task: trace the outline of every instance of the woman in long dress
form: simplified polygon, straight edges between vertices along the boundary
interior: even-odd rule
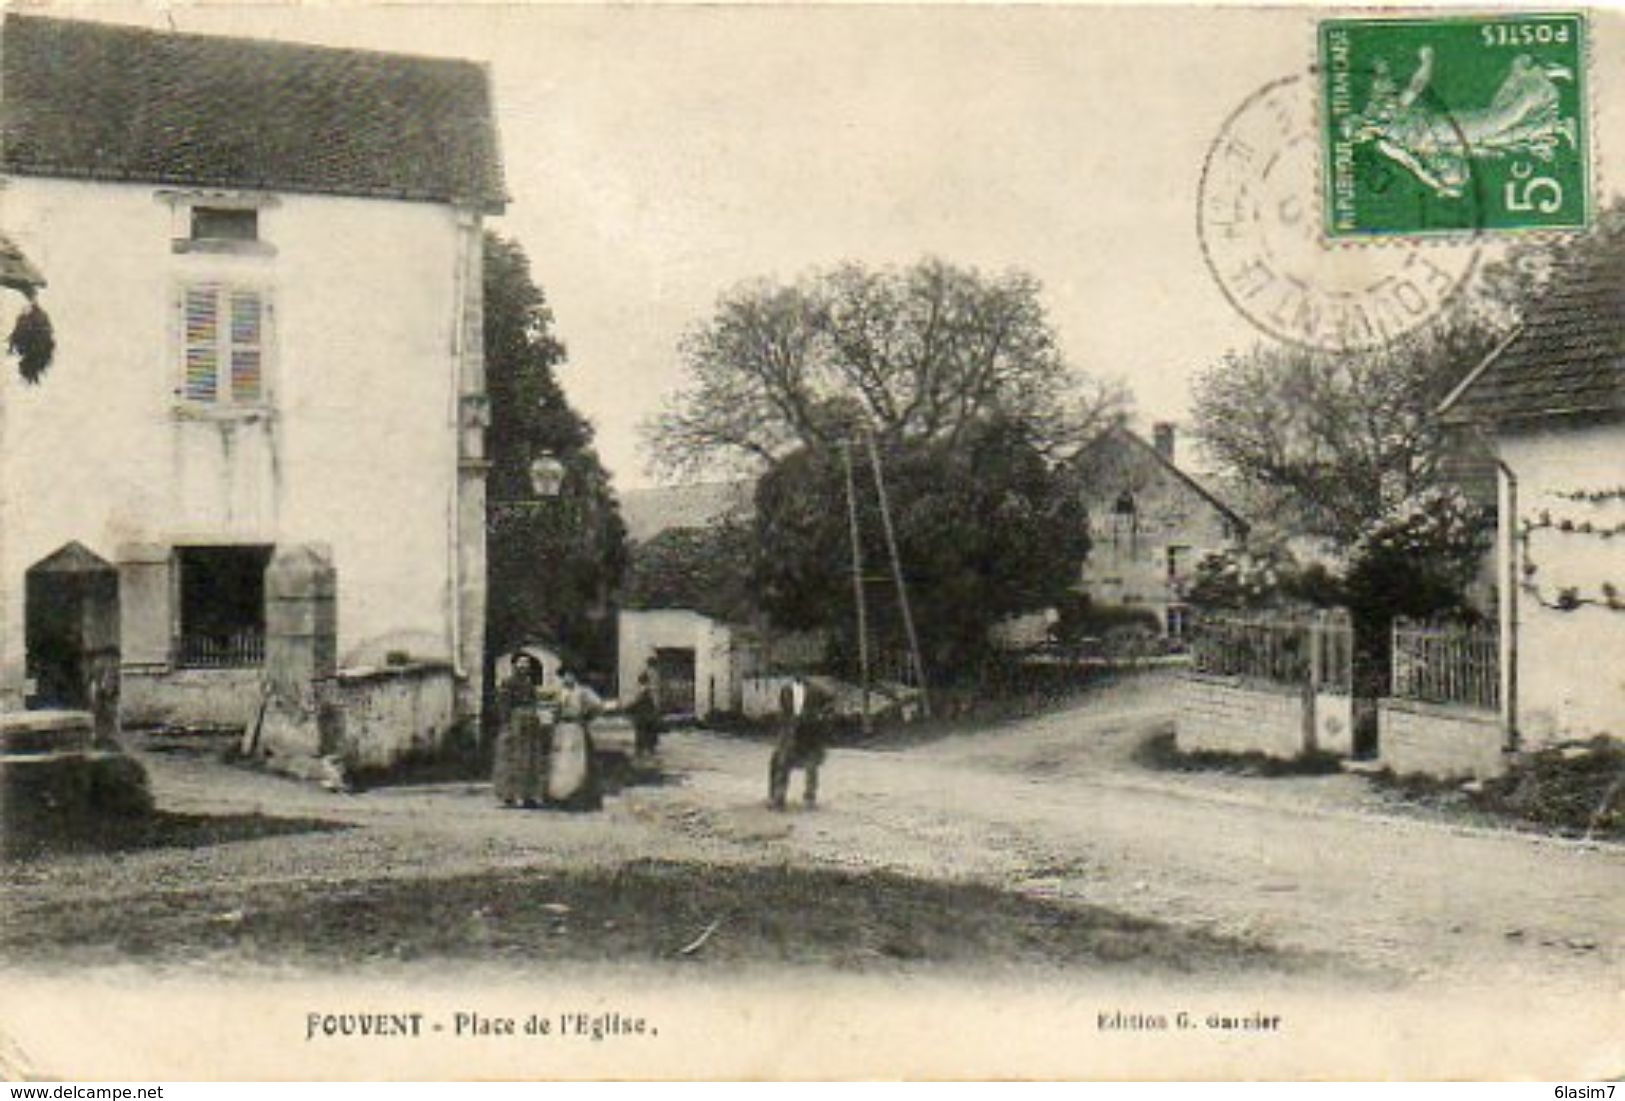
[[[589,688],[578,683],[570,670],[560,672],[560,689],[558,695],[558,725],[555,733],[547,787],[549,805],[564,810],[582,811],[599,810],[602,805],[602,795],[589,724],[604,710],[601,698]]]
[[[527,654],[519,654],[513,659],[511,672],[499,687],[498,701],[501,730],[496,744],[493,771],[493,786],[496,797],[501,804],[534,807],[545,797],[551,731],[539,712],[538,699],[543,670],[535,658]]]

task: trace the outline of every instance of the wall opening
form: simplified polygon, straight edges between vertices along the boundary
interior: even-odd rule
[[[233,545],[229,546],[189,546],[176,549],[179,595],[176,661],[182,668],[241,668],[264,664],[266,623],[264,574],[275,548],[268,545]]]
[[[25,574],[25,639],[27,674],[32,684],[26,703],[31,708],[90,709],[96,701],[97,680],[111,670],[116,680],[119,638],[119,582],[117,569],[75,541],[30,567]]]
[[[658,703],[662,712],[668,714],[691,714],[695,712],[696,694],[696,650],[691,647],[661,647],[656,649],[654,663],[657,680]]]

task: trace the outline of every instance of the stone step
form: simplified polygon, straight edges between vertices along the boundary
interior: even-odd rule
[[[113,826],[151,815],[153,802],[145,771],[135,759],[118,752],[91,751],[83,752],[52,752],[28,756],[0,756],[0,854],[26,851],[36,840],[97,836]]]
[[[42,710],[0,713],[0,755],[32,755],[88,749],[92,740],[93,720],[89,712]]]

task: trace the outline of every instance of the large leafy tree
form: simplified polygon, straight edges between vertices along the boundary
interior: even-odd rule
[[[1213,458],[1245,488],[1256,510],[1286,514],[1288,524],[1347,549],[1367,526],[1415,494],[1436,484],[1446,439],[1434,411],[1453,386],[1494,346],[1496,329],[1464,315],[1406,343],[1366,354],[1331,354],[1282,345],[1260,345],[1249,352],[1226,357],[1196,380],[1194,409],[1197,435]]]
[[[485,244],[484,276],[486,369],[491,415],[487,438],[491,467],[488,479],[488,591],[487,652],[494,655],[520,642],[546,640],[561,648],[567,658],[601,672],[613,668],[613,638],[608,603],[627,565],[626,534],[609,480],[593,446],[593,427],[568,403],[555,373],[565,360],[565,348],[553,332],[553,316],[520,245],[488,233]],[[564,465],[564,477],[556,497],[538,497],[530,476],[532,461],[550,456]]]
[[[1089,548],[1082,506],[1050,463],[1017,426],[994,420],[967,427],[956,439],[894,440],[879,447],[901,562],[926,664],[934,679],[972,667],[987,650],[987,629],[1006,615],[1053,605],[1064,596]],[[839,450],[805,448],[778,464],[760,484],[757,497],[756,585],[764,607],[778,625],[830,629],[838,641],[837,654],[850,666],[855,650],[856,615],[844,464]],[[872,472],[863,447],[854,447],[852,459],[871,625],[878,648],[900,654],[905,644],[898,601],[888,576],[888,554]]]
[[[860,424],[891,440],[957,442],[992,418],[1019,429],[1032,446],[1051,454],[1074,450],[1127,401],[1122,389],[1075,373],[1064,360],[1044,312],[1036,279],[1018,271],[994,277],[929,258],[905,269],[872,270],[852,263],[787,284],[756,282],[724,295],[711,318],[685,335],[679,350],[692,382],[646,430],[656,456],[666,467],[683,471],[734,459],[761,470],[798,451],[825,452]]]

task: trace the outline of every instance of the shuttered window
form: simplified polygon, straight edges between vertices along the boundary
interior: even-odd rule
[[[183,340],[182,393],[188,402],[207,404],[259,404],[265,400],[266,348],[270,309],[266,294],[256,289],[204,283],[183,288],[180,305]]]

